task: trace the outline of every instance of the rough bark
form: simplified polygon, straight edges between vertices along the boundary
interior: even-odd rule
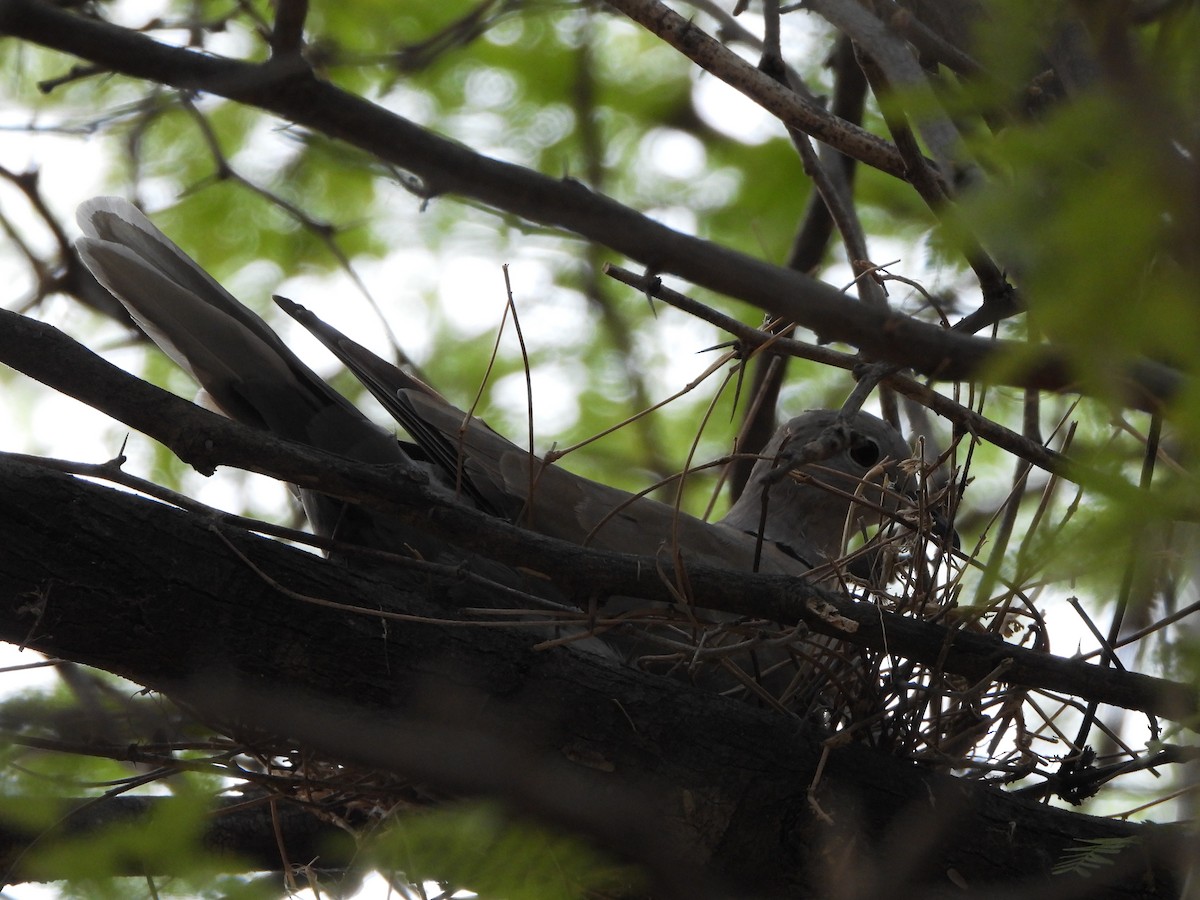
[[[748,578],[738,572],[694,566],[681,576],[665,553],[652,559],[605,553],[540,536],[440,498],[410,473],[361,465],[251,429],[197,407],[120,370],[49,325],[0,310],[0,361],[153,437],[202,472],[210,473],[219,465],[231,465],[407,517],[410,523],[488,558],[543,574],[582,606],[605,596],[628,595],[666,604],[676,599],[670,586],[686,582],[696,605],[780,623],[803,622],[815,631],[877,650],[884,650],[949,673],[1062,692],[1090,700],[1167,717],[1194,729],[1198,698],[1192,686],[1134,672],[1064,658],[1008,643],[995,637],[914,619],[853,601],[806,581],[783,576]],[[833,619],[813,609],[814,602],[837,611]]]
[[[762,895],[825,896],[834,884],[872,894],[936,896],[964,882],[984,894],[1170,897],[1177,888],[1170,858],[1177,834],[1169,828],[1114,822],[1048,808],[851,745],[831,750],[811,801],[808,795],[823,751],[821,737],[791,718],[708,694],[691,686],[621,668],[591,654],[563,649],[534,653],[529,632],[444,623],[462,608],[503,603],[473,582],[394,570],[365,573],[147,500],[10,460],[0,467],[0,638],[102,668],[165,692],[228,730],[295,742],[335,760],[397,772],[455,794],[501,798],[518,809],[585,833],[602,845],[652,867],[659,895],[711,895],[717,882]],[[1137,836],[1112,867],[1085,880],[1049,875],[1064,850],[1083,838]],[[306,603],[299,595],[350,604],[362,613]],[[424,620],[382,621],[373,610],[401,612]],[[262,571],[256,572],[229,549],[232,544]]]

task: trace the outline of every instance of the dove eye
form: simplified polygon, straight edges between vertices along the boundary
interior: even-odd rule
[[[873,441],[867,438],[860,438],[849,448],[849,454],[853,461],[865,468],[869,468],[877,464],[881,458],[878,445]]]

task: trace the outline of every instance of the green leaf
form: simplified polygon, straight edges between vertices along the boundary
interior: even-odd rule
[[[368,853],[382,871],[396,872],[409,882],[433,881],[471,890],[483,898],[505,898],[509,900],[571,900],[618,889],[625,893],[642,881],[629,867],[617,867],[585,843],[508,815],[488,804],[462,804],[425,813],[408,815],[377,836],[370,844]]]

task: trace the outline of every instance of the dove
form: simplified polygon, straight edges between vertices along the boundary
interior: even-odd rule
[[[760,457],[740,498],[721,521],[709,523],[660,502],[587,479],[544,461],[453,405],[432,388],[339,333],[302,306],[279,296],[275,301],[341,360],[409,434],[406,442],[373,422],[301,361],[263,319],[231,295],[130,203],[120,198],[98,197],[82,203],[76,215],[83,235],[75,242],[80,259],[156,344],[199,383],[205,405],[248,425],[365,463],[419,468],[443,496],[551,537],[611,552],[645,555],[676,554],[683,560],[738,570],[806,575],[840,554],[847,530],[875,524],[897,507],[897,463],[909,456],[909,447],[890,425],[863,411],[844,417],[830,410],[809,410],[783,424]],[[429,558],[462,559],[471,552],[390,522],[386,514],[342,502],[313,491],[301,491],[301,499],[315,533],[400,552],[409,548]],[[790,472],[794,455],[836,424],[848,430],[844,450]]]
[[[648,547],[664,546],[669,533],[688,557],[726,568],[754,569],[754,550],[759,551],[758,571],[799,573],[838,555],[850,505],[846,497],[858,489],[865,503],[894,510],[894,496],[881,482],[863,482],[864,476],[887,459],[898,461],[909,456],[908,446],[890,425],[864,412],[854,417],[847,448],[807,473],[822,484],[808,487],[790,478],[772,476],[779,458],[791,448],[800,449],[838,423],[838,414],[829,410],[809,410],[780,428],[764,451],[741,498],[719,522],[710,525],[670,506],[589,480],[542,461],[442,399],[427,386],[329,326],[299,304],[276,295],[275,303],[318,338],[359,380],[426,451],[442,457],[444,473],[459,475],[480,496],[478,504],[532,529],[568,541],[615,552],[644,554]],[[763,487],[768,485],[764,537],[767,553],[758,540],[764,502]]]

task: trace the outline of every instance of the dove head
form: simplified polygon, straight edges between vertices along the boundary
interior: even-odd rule
[[[901,496],[894,484],[905,480],[897,464],[910,456],[909,448],[897,431],[878,417],[860,412],[841,420],[834,410],[810,410],[794,418],[779,429],[763,451],[740,497],[721,523],[761,536],[786,548],[812,566],[839,555],[848,520],[853,528],[879,522],[878,507],[894,512]],[[822,451],[822,443],[837,448],[835,452]]]

